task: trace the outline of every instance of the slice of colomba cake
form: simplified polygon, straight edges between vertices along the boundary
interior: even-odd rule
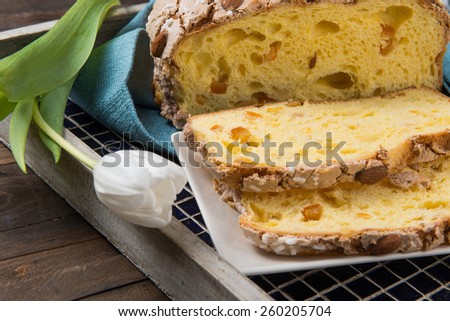
[[[204,163],[217,180],[236,186],[243,191],[254,192],[277,192],[295,188],[312,189],[328,188],[340,183],[357,181],[364,184],[373,184],[389,176],[395,184],[407,188],[415,184],[422,184],[423,180],[417,174],[409,172],[397,174],[409,165],[431,161],[448,154],[450,150],[450,99],[437,91],[425,88],[402,90],[385,96],[338,102],[326,102],[320,103],[293,101],[269,104],[262,107],[247,107],[190,117],[184,131],[186,139],[191,148],[202,153]]]
[[[450,158],[442,158],[433,162],[421,164],[416,167],[416,172],[423,177],[427,177],[431,183],[427,188],[417,188],[403,189],[393,186],[386,179],[371,186],[363,185],[356,182],[344,183],[332,188],[319,190],[296,189],[278,193],[255,193],[238,191],[225,184],[216,182],[216,188],[241,214],[239,222],[247,238],[255,245],[267,251],[282,255],[313,254],[343,254],[347,255],[364,254],[378,255],[399,252],[410,252],[430,249],[449,242],[450,234]]]

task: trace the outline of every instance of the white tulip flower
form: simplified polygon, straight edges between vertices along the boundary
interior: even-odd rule
[[[87,167],[93,170],[94,187],[99,200],[111,211],[129,222],[147,227],[160,228],[169,224],[172,217],[172,206],[176,199],[176,195],[181,192],[187,181],[186,177],[182,168],[174,163],[154,153],[141,150],[124,150],[106,155],[98,163],[72,145],[48,125],[41,115],[37,103],[33,107],[33,118],[39,128],[43,132],[59,146]]]
[[[181,192],[187,181],[186,177],[182,168],[174,163],[153,153],[140,150],[132,150],[130,151],[119,151],[105,156],[95,166],[93,170],[95,191],[101,202],[112,212],[132,223],[147,227],[160,228],[169,224],[172,216],[172,205],[176,199],[176,195]]]

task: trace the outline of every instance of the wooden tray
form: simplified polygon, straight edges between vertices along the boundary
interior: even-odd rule
[[[28,166],[85,218],[89,223],[101,233],[138,268],[174,300],[271,300],[270,296],[245,276],[232,267],[181,223],[174,219],[170,225],[162,229],[149,229],[131,224],[110,213],[98,200],[94,191],[91,171],[67,154],[63,153],[60,164],[55,165],[52,157],[39,140],[36,129],[32,127],[27,142],[27,155],[26,159]],[[50,29],[57,21],[48,22],[11,30],[0,32],[0,57],[6,56],[18,50]],[[98,44],[108,40],[136,14],[145,4],[119,8],[111,11],[99,33]],[[101,157],[70,132],[65,130],[64,134],[67,140],[97,161]],[[9,140],[8,133],[10,117],[0,123],[0,140],[8,145]]]

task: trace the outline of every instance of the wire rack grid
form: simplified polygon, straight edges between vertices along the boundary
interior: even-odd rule
[[[305,271],[294,271],[287,273],[253,276],[249,278],[276,300],[403,300],[450,300],[450,255],[444,255],[384,262],[343,266],[330,268]],[[69,102],[66,110],[65,121],[65,127],[101,156],[119,149],[131,149],[135,148],[121,137],[103,126],[73,103]],[[182,223],[209,246],[213,247],[211,239],[189,185],[179,194],[173,209],[173,216]]]

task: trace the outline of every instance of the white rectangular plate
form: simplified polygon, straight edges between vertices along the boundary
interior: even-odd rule
[[[219,254],[238,270],[247,275],[255,275],[312,269],[353,264],[374,262],[446,254],[450,254],[450,246],[448,245],[424,252],[402,253],[379,256],[307,256],[287,257],[271,254],[257,248],[244,238],[238,223],[238,212],[230,208],[227,204],[223,202],[214,190],[212,177],[199,161],[199,156],[188,148],[184,142],[183,133],[175,133],[172,137],[172,141],[180,161],[183,167],[215,247]]]

